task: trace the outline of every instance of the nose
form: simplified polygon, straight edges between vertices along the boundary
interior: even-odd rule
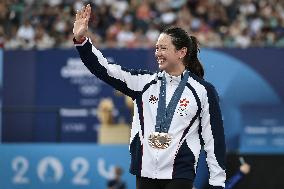
[[[155,57],[157,57],[161,56],[161,51],[158,49],[156,49],[155,52]]]

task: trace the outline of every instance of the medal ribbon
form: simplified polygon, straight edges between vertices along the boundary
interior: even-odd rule
[[[166,106],[166,80],[165,73],[163,76],[161,82],[160,91],[157,110],[156,121],[155,132],[157,132],[168,133],[176,107],[180,99],[186,85],[189,75],[187,69],[183,77],[175,91],[167,107]]]

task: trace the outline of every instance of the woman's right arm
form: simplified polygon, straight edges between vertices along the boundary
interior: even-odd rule
[[[86,5],[88,6],[82,8],[82,10],[77,12],[73,30],[74,36],[74,42],[77,49],[80,55],[81,59],[84,64],[90,71],[92,73],[102,80],[109,84],[118,90],[134,99],[138,92],[142,91],[145,85],[149,82],[149,78],[154,74],[148,71],[125,69],[118,65],[109,63],[99,50],[94,47],[90,39],[86,37],[88,28],[88,22],[90,17],[91,9],[90,5]]]

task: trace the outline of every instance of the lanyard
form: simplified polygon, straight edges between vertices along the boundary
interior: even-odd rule
[[[187,70],[175,91],[167,107],[166,106],[166,79],[165,74],[163,75],[161,83],[160,90],[158,105],[157,112],[156,121],[155,132],[157,132],[168,133],[176,107],[178,103],[183,92],[189,77],[189,74]]]

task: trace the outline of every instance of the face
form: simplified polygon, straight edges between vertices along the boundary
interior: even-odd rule
[[[156,45],[155,57],[157,58],[157,61],[160,69],[169,72],[173,71],[178,66],[182,63],[182,59],[184,56],[186,52],[186,50],[184,54],[184,49],[178,50],[176,50],[176,49],[172,42],[171,36],[170,36],[166,34],[162,33],[159,37],[157,42]]]

